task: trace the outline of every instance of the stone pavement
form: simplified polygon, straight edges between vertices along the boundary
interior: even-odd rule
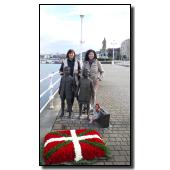
[[[97,130],[101,135],[107,144],[107,145],[111,151],[111,157],[107,160],[102,158],[97,161],[94,165],[130,165],[130,67],[124,67],[124,66],[105,64],[103,67],[105,71],[104,79],[100,83],[98,90],[97,98],[97,102],[111,115],[110,120],[110,124],[109,128],[101,128],[96,124],[88,124],[88,120],[86,119],[86,115],[82,115],[81,119],[77,119],[78,113],[78,106],[76,98],[74,102],[73,112],[74,112],[70,120],[68,117],[68,113],[65,113],[65,116],[63,118],[59,118],[59,114],[57,117],[54,124],[53,123],[52,131],[56,130],[65,129],[74,129],[89,128]]]

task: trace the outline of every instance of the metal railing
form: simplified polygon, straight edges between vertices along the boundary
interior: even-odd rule
[[[54,93],[53,94],[53,89],[58,82],[59,84],[60,78],[61,80],[60,76],[53,84],[53,78],[55,75],[59,75],[59,72],[58,71],[50,74],[46,77],[40,80],[40,84],[45,81],[45,80],[50,79],[49,87],[40,94],[40,101],[42,97],[49,91],[50,91],[50,95],[47,102],[44,104],[40,110],[40,113],[44,110],[46,106],[50,103],[50,109],[53,109],[54,107],[53,103],[53,99],[56,93],[57,93],[59,89],[58,87]]]

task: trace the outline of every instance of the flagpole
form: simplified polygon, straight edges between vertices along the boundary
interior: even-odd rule
[[[82,25],[83,27],[83,21],[84,15],[81,14],[80,16],[81,20],[81,34],[80,47],[80,63],[82,67],[83,61],[82,56],[83,58],[82,53],[83,51],[82,50],[83,42],[84,44],[83,37],[83,30]]]

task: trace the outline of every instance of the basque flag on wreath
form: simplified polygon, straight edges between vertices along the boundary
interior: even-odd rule
[[[66,162],[79,162],[83,160],[92,160],[97,158],[102,157],[108,156],[109,151],[102,139],[100,135],[97,131],[89,129],[80,129],[78,130],[63,130],[51,132],[49,133],[45,136],[43,153],[43,157],[46,165],[58,164]]]

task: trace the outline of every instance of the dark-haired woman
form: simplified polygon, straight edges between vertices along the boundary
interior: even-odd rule
[[[101,81],[103,77],[104,71],[100,62],[100,61],[97,60],[97,56],[95,51],[91,49],[87,51],[85,57],[85,61],[83,63],[83,68],[81,69],[87,68],[85,69],[89,69],[90,73],[90,78],[93,80],[94,90],[95,91],[94,100],[91,101],[91,106],[94,107],[96,100],[96,96],[97,90],[99,83],[99,81]]]
[[[66,66],[70,67],[70,75],[74,78],[75,82],[75,85],[78,86],[79,76],[79,75],[81,71],[81,67],[80,62],[76,59],[76,55],[74,50],[70,49],[69,49],[66,55],[66,59],[64,59],[59,70],[60,74],[60,75],[64,75],[63,74],[64,67],[68,67]],[[74,97],[72,100],[72,106],[74,102]]]

